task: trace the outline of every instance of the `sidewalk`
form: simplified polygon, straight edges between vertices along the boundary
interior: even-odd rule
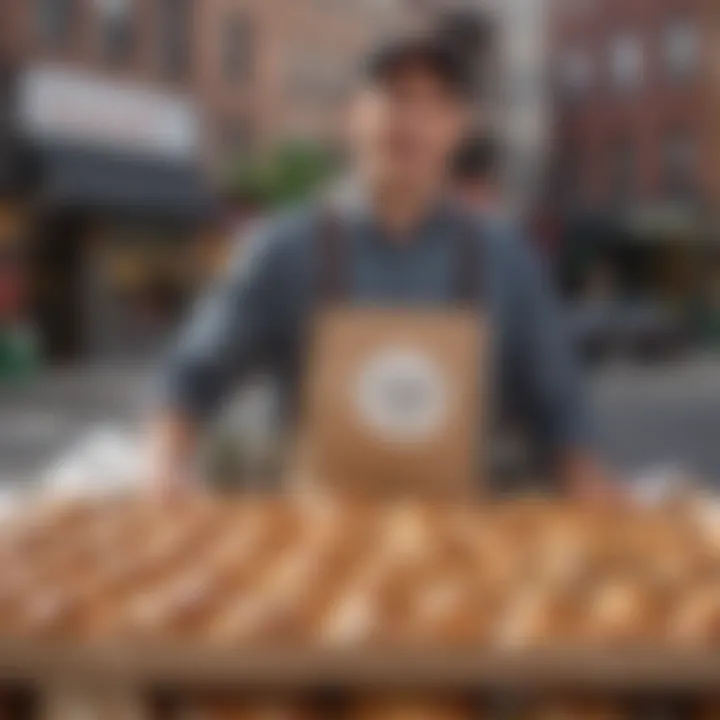
[[[102,367],[82,367],[49,372],[34,380],[13,386],[8,385],[0,386],[0,484],[8,482],[16,483],[30,480],[78,439],[94,429],[107,425],[132,425],[138,421],[151,396],[150,373],[146,367],[132,366]]]
[[[666,466],[683,467],[720,487],[720,443],[717,438],[720,427],[720,357],[697,356],[675,364],[644,367],[622,365],[606,368],[593,381],[593,393],[600,447],[619,469],[631,472],[649,467]]]

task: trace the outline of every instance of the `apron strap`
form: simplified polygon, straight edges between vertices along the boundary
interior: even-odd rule
[[[317,291],[317,305],[323,306],[341,301],[347,298],[349,283],[346,238],[342,220],[334,209],[326,207],[322,211],[319,227],[316,253],[318,270]],[[474,223],[468,221],[463,223],[456,234],[455,263],[452,291],[453,301],[461,306],[473,308],[477,306],[483,291],[483,276],[478,238],[479,230]]]
[[[480,231],[475,224],[469,221],[465,221],[456,236],[456,244],[454,281],[453,290],[455,302],[462,307],[476,308],[483,292],[483,276],[479,237]]]
[[[316,259],[318,271],[317,282],[317,304],[322,307],[328,304],[333,304],[346,298],[348,291],[347,245],[342,220],[334,209],[326,207],[322,210],[317,238]]]

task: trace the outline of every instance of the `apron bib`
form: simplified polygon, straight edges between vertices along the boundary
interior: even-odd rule
[[[338,219],[328,216],[319,237],[320,289],[310,341],[296,457],[291,476],[296,487],[303,491],[311,490],[374,498],[413,496],[446,501],[465,500],[477,491],[476,475],[484,453],[477,447],[482,434],[479,415],[480,401],[484,391],[479,379],[485,376],[487,322],[478,309],[480,274],[476,240],[470,233],[458,238],[454,284],[455,305],[447,309],[385,309],[352,307],[347,301],[346,246]]]

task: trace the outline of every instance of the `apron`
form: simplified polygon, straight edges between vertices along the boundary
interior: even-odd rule
[[[476,474],[484,454],[477,444],[483,435],[479,410],[484,390],[479,379],[486,376],[487,322],[478,308],[481,277],[476,238],[470,230],[455,239],[454,303],[447,309],[383,309],[352,306],[348,301],[347,242],[339,218],[329,212],[320,230],[318,248],[319,282],[305,374],[296,452],[290,480],[299,491],[320,491],[375,499],[410,495],[444,501],[463,501],[477,492]]]

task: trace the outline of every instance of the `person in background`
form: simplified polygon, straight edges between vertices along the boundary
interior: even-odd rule
[[[193,486],[195,459],[204,430],[238,381],[248,376],[259,362],[276,373],[283,391],[289,427],[296,431],[304,363],[309,355],[309,328],[317,321],[316,307],[329,278],[331,295],[342,294],[345,305],[367,308],[456,308],[456,269],[477,282],[462,284],[463,297],[477,309],[477,322],[488,320],[493,329],[492,363],[467,363],[467,367],[491,367],[488,397],[472,397],[493,415],[496,404],[518,413],[531,432],[561,493],[591,499],[614,497],[617,491],[595,451],[582,389],[549,283],[527,244],[508,224],[493,222],[463,208],[453,200],[453,160],[469,130],[475,95],[465,60],[435,36],[394,37],[374,50],[364,65],[353,94],[347,129],[353,164],[353,191],[332,204],[332,229],[328,238],[327,198],[273,216],[254,232],[249,252],[244,243],[223,280],[211,288],[180,337],[163,374],[162,390],[150,430],[153,463],[149,486],[163,497]],[[337,272],[326,275],[327,264],[335,262]],[[483,289],[476,295],[469,293],[477,284]]]
[[[505,209],[504,192],[502,181],[502,158],[499,143],[488,134],[476,134],[470,136],[462,145],[454,160],[453,173],[456,196],[469,210],[492,216],[504,214]]]

